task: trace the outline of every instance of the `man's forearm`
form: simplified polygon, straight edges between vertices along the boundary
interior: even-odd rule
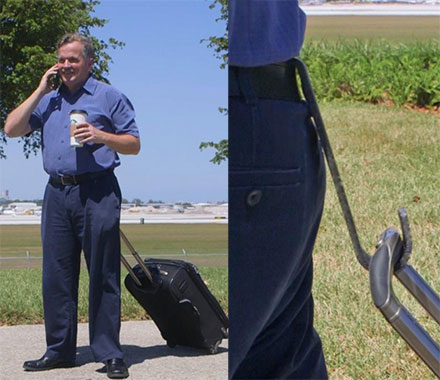
[[[32,131],[29,124],[30,117],[33,111],[40,101],[44,94],[40,89],[36,89],[27,99],[9,114],[5,122],[4,131],[8,137],[20,137]]]
[[[106,145],[115,151],[122,154],[137,154],[140,149],[140,142],[138,138],[128,133],[120,134],[111,133],[101,130],[86,122],[77,126],[74,134],[76,138],[80,140],[82,144],[91,142],[97,144],[104,144]]]
[[[120,134],[104,133],[103,138],[102,136],[103,143],[112,149],[119,153],[124,154],[131,154],[135,155],[139,153],[140,149],[140,142],[138,138],[132,135],[128,134]]]

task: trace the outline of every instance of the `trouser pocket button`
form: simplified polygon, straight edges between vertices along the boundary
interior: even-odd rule
[[[248,206],[253,207],[257,205],[260,201],[262,196],[262,191],[260,190],[253,190],[248,194],[247,199],[246,201]]]

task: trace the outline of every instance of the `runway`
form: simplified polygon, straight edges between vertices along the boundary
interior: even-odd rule
[[[300,5],[301,9],[305,12],[307,16],[440,16],[440,3],[434,4],[417,4],[381,3],[357,4],[349,3],[345,4],[323,3],[325,4],[307,5],[309,4]]]
[[[227,224],[228,222],[227,218],[223,216],[218,216],[211,214],[134,214],[121,214],[121,224],[199,224],[203,223],[222,224]],[[0,225],[36,225],[41,224],[41,216],[33,215],[0,215]]]

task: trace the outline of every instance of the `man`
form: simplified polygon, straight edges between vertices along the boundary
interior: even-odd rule
[[[325,188],[325,166],[314,128],[310,123],[306,104],[301,102],[295,79],[295,71],[289,60],[298,55],[304,38],[305,17],[296,0],[231,0],[229,4],[229,219],[229,307],[230,314],[229,355],[229,378],[234,379],[326,379],[327,375],[321,342],[313,327],[312,270],[312,252],[323,208]]]
[[[93,78],[91,74],[94,52],[91,42],[80,34],[69,34],[62,37],[58,45],[58,63],[45,72],[37,89],[19,106],[8,115],[4,130],[9,137],[19,137],[36,130],[42,130],[42,152],[44,169],[50,175],[44,197],[41,229],[43,249],[43,297],[47,350],[41,359],[24,362],[24,369],[28,371],[39,371],[74,366],[76,353],[78,282],[80,267],[80,254],[83,249],[90,277],[89,294],[89,320],[90,346],[96,361],[106,363],[108,378],[128,378],[128,370],[124,361],[119,339],[120,325],[120,249],[119,226],[121,195],[118,183],[112,171],[121,164],[118,154],[137,154],[140,149],[139,134],[134,118],[134,110],[129,100],[116,89]],[[70,126],[69,113],[73,110],[87,111],[87,122],[77,126],[75,136],[84,146],[77,148],[70,146]],[[59,89],[51,90],[51,78],[58,74],[63,81]]]

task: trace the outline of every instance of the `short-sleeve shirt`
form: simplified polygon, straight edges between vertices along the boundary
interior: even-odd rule
[[[298,0],[229,0],[229,21],[228,26],[229,48],[228,61],[230,66],[242,66],[246,67],[259,66],[279,62],[283,62],[299,55],[304,38],[306,22],[305,13],[299,8]]]
[[[70,111],[75,110],[83,110],[87,112],[86,121],[95,127],[106,132],[117,134],[131,134],[139,139],[139,132],[135,122],[135,114],[133,106],[127,97],[115,88],[90,76],[83,86],[74,93],[70,93],[67,88],[63,85],[58,89],[50,92],[42,98],[30,117],[30,125],[32,130],[40,129],[42,138],[42,152],[44,169],[49,175],[54,176],[76,175],[91,172],[96,172],[120,166],[120,159],[116,152],[104,144],[86,143],[80,148],[70,147]]]

